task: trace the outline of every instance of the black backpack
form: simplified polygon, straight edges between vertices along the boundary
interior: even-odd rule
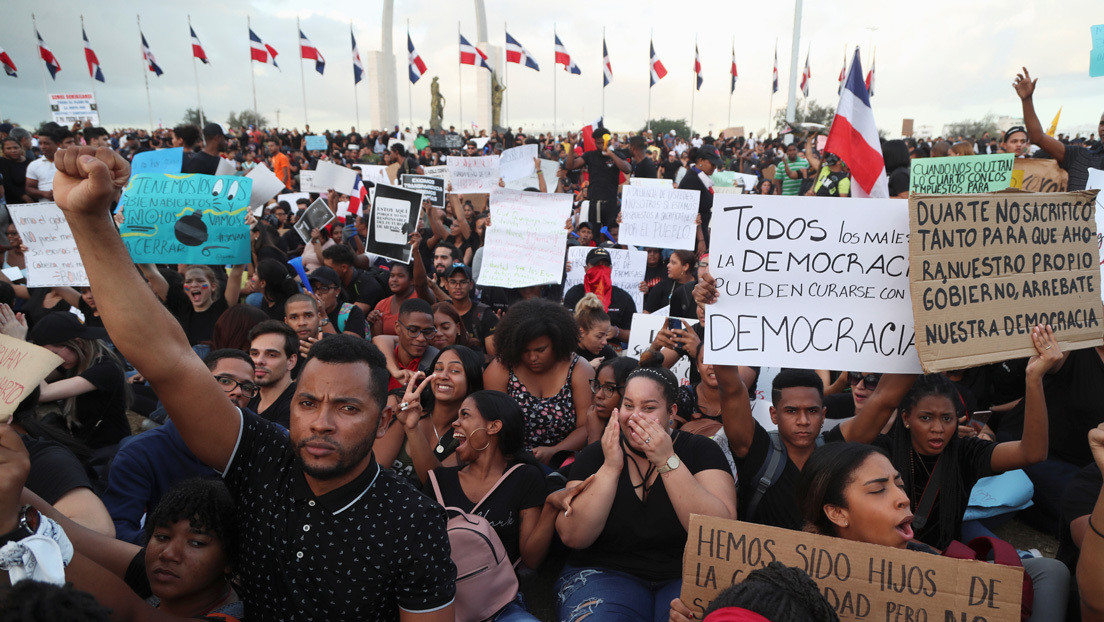
[[[778,481],[782,474],[788,461],[788,455],[778,430],[768,432],[770,440],[766,458],[751,483],[757,487],[748,505],[746,516],[741,520],[751,520],[755,514],[759,504],[769,488]],[[816,447],[824,445],[824,438],[821,434],[816,437]]]

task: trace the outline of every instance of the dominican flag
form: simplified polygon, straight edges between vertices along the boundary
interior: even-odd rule
[[[491,70],[491,68],[488,62],[488,57],[480,50],[471,44],[461,34],[459,37],[459,45],[460,63],[476,66]]]
[[[779,80],[778,67],[777,50],[777,46],[774,53],[774,62],[772,72],[772,94],[779,92]]]
[[[613,79],[612,67],[606,44],[604,37],[603,40],[603,64],[604,80],[603,87],[607,86]]]
[[[838,87],[838,94],[842,94],[843,87],[846,79],[846,73],[847,63],[846,50],[845,52],[841,68],[838,79],[839,86]]]
[[[522,64],[539,72],[539,66],[531,54],[514,38],[507,32],[506,35],[506,62],[511,63]]]
[[[46,64],[46,67],[52,78],[56,80],[56,73],[61,70],[60,64],[52,52],[48,47],[42,38],[40,33],[36,30],[36,35],[38,42],[40,56]]]
[[[145,37],[140,30],[143,57],[146,61],[150,72],[154,72],[157,76],[161,76],[163,72],[157,63]]]
[[[249,32],[251,51],[251,60],[267,64],[270,62],[273,66],[278,68],[276,61],[277,52],[271,45],[264,43],[250,27]]]
[[[424,62],[414,48],[411,37],[408,32],[408,46],[409,68],[409,78],[412,84],[416,83],[422,76],[427,71],[427,67]]]
[[[883,198],[888,197],[887,179],[878,132],[863,76],[859,53],[856,49],[824,151],[836,154],[849,166],[853,183],[851,196]]]
[[[583,140],[583,148],[584,152],[592,151],[599,148],[593,138],[593,132],[597,129],[603,127],[603,117],[600,117],[583,127],[580,132]]]
[[[82,25],[82,35],[84,43],[84,50],[90,76],[92,78],[103,83],[105,79],[97,57],[95,53],[92,49],[86,33]]]
[[[811,77],[811,72],[809,62],[809,55],[807,51],[806,62],[801,77],[801,85],[800,85],[803,96],[807,98],[809,95],[809,84]]]
[[[194,58],[199,60],[205,64],[209,64],[209,63],[204,50],[193,28],[189,25],[193,54]]]
[[[0,47],[0,65],[2,65],[6,74],[12,77],[17,77],[17,69],[9,55]]]
[[[324,73],[325,60],[320,52],[310,41],[300,28],[299,31],[301,58],[315,61],[315,69],[320,74]]]
[[[566,72],[577,75],[581,75],[581,70],[573,60],[557,35],[554,35],[555,39],[555,53],[554,64],[559,64],[563,65]]]
[[[349,196],[348,208],[347,209],[349,215],[355,216],[359,213],[361,206],[368,202],[368,193],[366,185],[364,184],[360,175],[356,175],[353,188],[353,192]]]
[[[354,72],[354,85],[359,83],[363,78],[364,68],[360,58],[358,48],[355,39],[355,35],[350,27],[351,40],[352,44],[353,74]]]
[[[658,57],[654,49],[654,43],[650,42],[650,87],[655,85],[658,81],[667,75],[667,71]]]
[[[701,66],[700,57],[698,49],[697,44],[695,44],[695,48],[694,71],[696,75],[696,89],[700,91],[703,82],[703,78],[701,70]]]
[[[737,63],[736,65],[734,46],[732,50],[731,70],[730,68],[731,79],[730,94],[734,93],[735,87],[738,78]]]
[[[872,56],[872,61],[870,70],[867,74],[865,80],[865,85],[870,97],[874,96],[875,67],[876,57]]]

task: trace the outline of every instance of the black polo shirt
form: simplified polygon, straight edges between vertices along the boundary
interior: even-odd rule
[[[1066,170],[1069,175],[1067,190],[1072,191],[1085,189],[1088,181],[1088,168],[1104,168],[1104,150],[1098,149],[1091,149],[1074,145],[1065,145],[1065,160],[1059,163],[1060,167]]]
[[[450,605],[455,595],[455,565],[451,562],[445,510],[388,470],[381,470],[374,460],[357,479],[325,495],[315,496],[310,489],[289,438],[276,426],[250,413],[243,414],[238,441],[223,477],[235,499],[240,533],[238,574],[242,580],[240,595],[246,604],[251,620],[399,620],[399,609],[413,613],[430,612]]]

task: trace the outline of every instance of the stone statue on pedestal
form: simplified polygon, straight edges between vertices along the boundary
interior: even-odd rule
[[[442,96],[437,76],[434,76],[430,87],[431,91],[431,115],[429,125],[431,129],[438,130],[442,130],[443,113],[445,98]]]
[[[492,128],[497,128],[501,126],[501,113],[503,101],[503,93],[507,88],[497,79],[497,73],[492,72],[491,79],[492,94],[491,95],[492,119]]]

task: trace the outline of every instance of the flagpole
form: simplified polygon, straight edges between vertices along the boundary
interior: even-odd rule
[[[766,135],[771,136],[771,126],[773,111],[773,99],[775,91],[775,86],[774,88],[775,80],[774,75],[777,69],[777,46],[778,42],[776,36],[776,43],[773,63],[772,68],[772,77],[771,92],[769,101],[767,122],[766,127]]]
[[[409,128],[414,128],[415,126],[412,108],[412,84],[408,76],[408,112],[410,124]],[[409,29],[409,18],[407,22],[408,46],[411,40]],[[409,66],[408,68],[408,75],[409,73]],[[408,66],[409,64],[409,58],[408,60]]]
[[[730,65],[730,94],[728,102],[728,114],[727,119],[728,119],[726,127],[732,127],[731,120],[731,112],[732,100],[734,89],[734,78],[731,74],[732,69]],[[731,63],[735,64],[734,49],[734,38],[733,36],[732,47],[732,54]]]
[[[605,70],[606,72],[605,57],[606,48],[605,41],[605,26],[603,26],[603,35],[602,39],[603,45],[602,62],[602,78],[603,84],[601,92],[602,92],[602,100],[601,109],[603,120],[604,118],[605,96]]]
[[[198,72],[194,50],[192,56],[192,61],[197,93],[197,103],[200,120],[201,130],[205,123],[202,107],[200,87],[198,77]],[[192,30],[190,20],[190,15],[188,15],[187,19],[191,35]],[[201,133],[201,138],[205,143],[205,139]]]
[[[647,102],[647,111],[646,128],[650,133],[651,109],[651,90],[652,86],[651,84],[652,60],[651,56],[652,46],[654,46],[653,35],[653,30],[650,28],[650,46],[648,63],[649,71],[649,84]]]
[[[148,78],[149,69],[148,64],[148,59],[145,58],[145,48],[143,45],[143,74],[147,98],[147,105],[149,117],[149,122],[151,133],[154,129],[152,114],[152,108]],[[141,43],[142,35],[140,21],[140,15],[136,15],[137,23],[140,34],[140,45]]]
[[[558,102],[557,99],[557,88],[556,51],[554,45],[553,63],[552,68],[554,85],[553,106],[554,110],[553,119],[553,134],[556,135],[557,123],[557,114],[558,116],[557,107]],[[556,31],[556,25],[554,21],[553,27],[554,31],[554,39],[559,36]]]
[[[504,58],[503,71],[504,71],[503,80],[504,93],[506,93],[503,99],[505,119],[502,119],[504,125],[509,128],[508,102],[510,97],[507,82],[508,67],[509,63],[508,58]],[[508,25],[504,20],[504,35],[508,33]]]
[[[305,88],[305,71],[303,67],[303,54],[300,19],[297,15],[297,37],[299,40],[300,63],[299,63],[301,75],[301,84],[304,112],[304,120],[305,126],[309,126],[307,102]]]
[[[94,100],[98,100],[98,96],[96,90],[96,81],[93,75],[90,72],[90,79]],[[82,31],[82,36],[86,36],[85,27],[83,18],[83,14],[80,14],[80,19]],[[86,43],[85,45],[90,45],[90,43]],[[98,108],[98,101],[97,103],[97,110]],[[102,117],[101,122],[102,124]]]
[[[354,97],[355,115],[357,127],[360,128],[359,116],[358,85],[355,74],[355,66],[354,69],[354,89],[353,87]],[[353,26],[351,18],[350,21],[350,25],[351,41],[355,36],[353,33]]]
[[[250,57],[251,77],[253,101],[254,121],[259,127],[259,116],[257,102],[255,83],[255,73],[254,62],[252,59],[252,51],[250,51]],[[247,28],[251,32],[251,24],[249,15],[247,15]],[[249,45],[252,47],[252,40]]]
[[[52,107],[49,90],[45,79],[46,71],[45,66],[45,61],[43,60],[44,65],[40,65],[40,69],[44,94],[47,94],[47,101],[48,109],[52,115]],[[36,39],[39,35],[36,19],[34,13],[32,13],[32,23],[36,33]],[[36,41],[36,45],[41,46],[41,42]],[[39,51],[39,56],[41,56],[41,48]]]
[[[694,115],[695,109],[695,99],[697,87],[697,79],[698,75],[696,66],[698,61],[697,38],[697,33],[695,33],[695,71],[693,72],[693,76],[691,105],[690,126],[690,133],[693,138]]]
[[[457,41],[458,45],[458,100],[459,120],[457,125],[463,132],[462,94],[462,64],[459,53],[459,42],[461,34],[461,23],[458,19],[458,37]],[[475,55],[478,56],[478,50]]]

